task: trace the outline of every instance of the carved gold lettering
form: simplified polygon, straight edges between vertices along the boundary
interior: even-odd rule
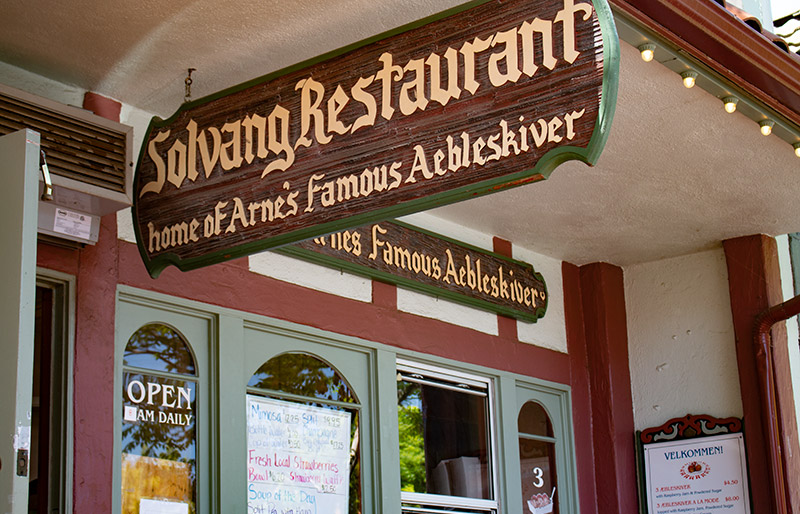
[[[295,85],[295,90],[301,90],[301,106],[300,110],[301,124],[300,136],[296,141],[294,145],[295,151],[299,146],[310,147],[313,142],[307,136],[313,118],[314,124],[314,136],[317,142],[321,144],[326,144],[331,141],[331,136],[325,133],[325,126],[324,113],[319,107],[323,100],[325,90],[324,85],[310,77],[301,80]],[[312,93],[315,97],[312,102]]]
[[[447,104],[451,99],[456,99],[460,98],[461,90],[458,86],[458,53],[456,49],[452,48],[448,48],[444,55],[447,63],[447,84],[446,88],[442,88],[441,73],[441,60],[438,54],[432,53],[425,61],[430,71],[430,99],[439,103],[443,106]]]
[[[502,140],[502,149],[501,153],[502,157],[509,157],[512,148],[515,156],[520,153],[520,148],[516,141],[516,132],[509,130],[507,122],[501,119],[500,124],[502,131],[501,142]]]
[[[576,49],[575,15],[583,12],[583,21],[588,20],[591,16],[593,9],[592,5],[587,3],[581,3],[575,4],[573,0],[564,0],[564,8],[557,13],[553,23],[561,22],[563,27],[563,59],[572,65],[580,54]]]
[[[347,200],[351,199],[351,197],[359,197],[359,183],[357,175],[350,175],[343,177],[336,178],[337,190],[337,201],[341,202]]]
[[[546,121],[542,119],[540,119],[530,125],[529,128],[534,140],[534,142],[537,148],[541,146],[546,140],[548,132],[548,125]],[[537,130],[536,125],[538,122],[541,131]]]
[[[414,149],[415,155],[411,170],[405,181],[407,183],[415,183],[416,181],[415,175],[417,171],[421,172],[424,178],[427,179],[433,178],[433,173],[429,171],[424,149],[421,145],[415,145]]]
[[[384,246],[384,242],[379,238],[379,233],[384,235],[389,231],[376,224],[372,225],[372,250],[368,256],[369,260],[375,260],[378,254],[379,248]]]
[[[553,142],[558,143],[563,139],[562,136],[555,133],[564,125],[560,118],[554,117],[548,124],[548,142]]]
[[[445,159],[445,154],[442,149],[438,149],[434,154],[433,158],[434,162],[434,174],[441,176],[445,174],[447,169],[442,167],[442,163]]]
[[[536,18],[531,22],[523,22],[519,29],[519,33],[522,39],[522,49],[523,61],[522,72],[530,78],[538,71],[538,66],[535,62],[536,54],[535,49],[534,32],[540,35],[542,40],[542,64],[550,70],[553,70],[557,63],[553,52],[552,21]]]
[[[464,58],[464,78],[463,87],[473,95],[480,86],[476,79],[476,67],[475,69],[476,54],[486,51],[490,46],[492,37],[484,39],[476,37],[470,42],[465,42],[461,47],[460,52]]]
[[[230,134],[231,139],[221,145],[220,154],[220,163],[223,169],[227,171],[241,166],[243,161],[241,153],[241,123],[237,121],[223,124],[221,132]]]
[[[202,175],[207,179],[218,165],[222,171],[232,171],[259,160],[265,161],[262,178],[274,171],[285,171],[295,163],[297,148],[329,144],[333,139],[375,124],[380,100],[380,117],[391,121],[396,107],[404,117],[426,110],[431,102],[446,107],[452,100],[462,98],[462,93],[475,94],[482,84],[496,88],[519,81],[522,76],[533,77],[541,67],[553,71],[561,60],[569,66],[582,54],[578,44],[577,26],[591,19],[594,9],[590,3],[577,0],[562,0],[562,7],[551,20],[534,17],[517,25],[462,42],[460,46],[447,47],[442,54],[434,52],[397,64],[391,52],[384,52],[376,59],[374,74],[358,77],[353,84],[324,84],[309,76],[296,82],[294,90],[299,99],[292,101],[298,112],[291,112],[277,103],[267,117],[252,112],[218,126],[201,127],[191,118],[182,134],[167,147],[160,147],[170,136],[170,130],[156,132],[147,143],[146,157],[152,161],[155,178],[142,187],[139,196],[149,193],[160,194],[167,181],[178,189],[188,180],[194,182]],[[428,179],[476,164],[481,167],[487,162],[529,151],[532,146],[541,147],[545,142],[556,143],[575,138],[575,122],[586,113],[584,109],[546,120],[540,119],[512,130],[505,120],[500,121],[500,134],[485,134],[472,142],[469,133],[463,132],[459,143],[454,136],[447,136],[447,149],[431,150],[430,163],[421,145],[414,146],[415,158],[405,183],[415,183],[419,178]],[[397,167],[365,167],[356,189],[351,175],[338,183],[317,185],[320,189],[312,195],[326,205],[399,187],[404,180]],[[556,24],[560,24],[562,41],[555,45]],[[313,211],[313,200],[305,210]]]
[[[522,152],[526,152],[530,149],[527,141],[527,136],[528,132],[527,128],[523,125],[521,125],[518,130],[520,134],[520,149]],[[520,116],[519,121],[521,124],[524,120],[524,116]]]
[[[460,284],[456,271],[455,265],[453,261],[453,257],[449,248],[445,250],[447,261],[445,268],[445,273],[441,280],[447,283],[451,283],[451,276],[453,281],[456,285]]]
[[[221,232],[221,224],[222,220],[226,218],[227,214],[221,211],[227,206],[228,202],[226,201],[224,202],[219,202],[215,205],[214,216],[213,234],[218,236]]]
[[[363,89],[367,87],[372,83],[375,77],[371,76],[366,78],[361,77],[351,89],[351,94],[354,100],[362,104],[366,109],[366,113],[356,119],[352,126],[351,133],[361,128],[374,125],[377,114],[377,106],[375,98]]]
[[[575,137],[574,126],[574,121],[579,118],[582,117],[585,112],[585,109],[581,109],[580,111],[574,111],[571,113],[566,114],[565,118],[566,122],[566,127],[567,139],[571,140]]]
[[[257,155],[261,159],[267,158],[268,152],[266,144],[267,132],[266,118],[255,114],[243,118],[242,125],[245,130],[245,147],[244,158],[249,165]],[[254,142],[254,127],[256,130],[257,135],[256,142],[256,154],[253,150]]]
[[[494,134],[488,137],[487,142],[487,146],[494,152],[485,159],[488,161],[499,160],[502,155],[502,151],[501,147],[497,142],[500,138],[501,134],[497,133],[499,134]]]
[[[295,157],[294,149],[289,141],[290,115],[290,111],[277,104],[268,117],[268,149],[277,155],[284,154],[284,158],[275,160],[268,165],[262,173],[262,178],[272,171],[285,171],[294,163]],[[280,131],[278,131],[277,126],[280,120]]]
[[[349,98],[340,85],[337,87],[334,93],[329,99],[327,104],[328,110],[328,131],[343,134],[347,133],[350,129],[351,125],[346,125],[337,118],[349,101]]]
[[[423,59],[413,59],[408,62],[404,68],[406,78],[409,74],[413,74],[413,79],[402,84],[399,99],[399,105],[401,113],[407,116],[413,113],[417,110],[425,110],[428,102],[425,96],[425,65]]]
[[[186,145],[176,139],[168,152],[167,167],[167,181],[174,185],[176,188],[180,188],[186,176]]]
[[[473,144],[473,155],[472,159],[475,164],[482,166],[485,164],[486,160],[481,154],[482,151],[485,146],[485,142],[483,138],[479,137]]]
[[[164,184],[166,177],[165,163],[158,152],[156,145],[169,137],[170,132],[169,130],[165,132],[160,132],[148,143],[148,154],[155,165],[156,171],[156,180],[149,182],[143,186],[139,196],[141,197],[148,192],[159,194]]]
[[[233,200],[234,204],[233,213],[232,211],[230,222],[228,226],[225,231],[227,233],[236,233],[236,224],[237,220],[243,227],[248,227],[249,223],[245,214],[245,209],[243,203],[240,198],[234,196]]]
[[[219,158],[221,147],[221,133],[216,127],[209,127],[208,130],[212,137],[212,145],[210,151],[208,141],[205,135],[205,130],[201,130],[198,134],[198,125],[194,120],[190,120],[187,124],[188,137],[189,141],[188,156],[188,171],[191,180],[195,180],[198,175],[197,170],[197,150],[199,149],[203,165],[205,179],[210,176]]]
[[[390,53],[386,52],[379,57],[379,60],[383,66],[375,75],[376,79],[381,82],[381,116],[387,120],[391,119],[395,110],[392,105],[392,82],[400,80],[403,74],[403,70],[401,66],[393,65],[393,57]]]
[[[497,33],[492,39],[491,46],[494,47],[499,44],[503,45],[502,51],[490,55],[488,74],[491,84],[495,87],[499,87],[508,82],[516,83],[521,75],[518,65],[517,29],[511,29],[506,31]],[[506,71],[500,71],[503,66]],[[504,62],[504,66],[499,65]]]

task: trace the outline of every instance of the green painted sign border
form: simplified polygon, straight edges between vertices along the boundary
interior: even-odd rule
[[[437,233],[396,220],[389,222],[406,229],[439,239],[446,243],[463,248],[468,251],[484,255],[528,269],[536,279],[542,282],[546,294],[544,307],[538,308],[533,312],[515,309],[439,287],[434,286],[348,261],[326,255],[293,245],[289,245],[273,250],[278,253],[328,267],[344,271],[368,278],[392,284],[421,293],[441,298],[465,305],[499,314],[519,320],[534,323],[545,315],[549,300],[549,294],[544,277],[533,268],[532,264],[521,261],[459,241]]]
[[[561,164],[570,160],[578,160],[592,166],[596,163],[606,144],[615,112],[618,92],[620,48],[612,11],[607,0],[590,0],[597,14],[603,41],[603,73],[601,97],[596,124],[587,147],[561,146],[546,153],[533,168],[440,193],[404,202],[400,205],[315,225],[283,234],[208,253],[201,256],[183,259],[172,253],[161,254],[152,259],[147,256],[136,215],[139,197],[134,195],[132,213],[135,234],[140,254],[150,275],[156,279],[166,267],[173,265],[182,271],[192,270],[260,252],[332,232],[394,218],[545,179]],[[333,58],[382,40],[411,30],[494,0],[475,0],[397,28],[204,97],[184,104],[168,119],[154,117],[149,124],[137,163],[141,164],[146,154],[146,143],[154,130],[172,123],[184,111]]]

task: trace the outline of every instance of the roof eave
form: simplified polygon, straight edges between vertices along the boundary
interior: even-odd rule
[[[658,35],[670,44],[686,52],[692,57],[757,99],[795,125],[800,126],[800,59],[784,51],[721,6],[711,1],[704,2],[695,0],[610,0],[612,7],[632,20]]]

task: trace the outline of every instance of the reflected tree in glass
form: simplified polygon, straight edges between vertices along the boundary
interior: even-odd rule
[[[260,390],[267,396],[279,396],[283,393],[304,397],[308,400],[298,402],[308,405],[351,412],[349,506],[350,514],[361,514],[361,481],[359,431],[360,419],[357,399],[346,381],[332,365],[312,355],[299,352],[289,352],[274,357],[262,365],[249,380],[248,387]],[[339,402],[353,404],[354,408],[347,408],[340,405],[333,405],[328,402]]]
[[[139,329],[129,340],[124,353],[122,448],[122,514],[138,513],[141,499],[153,499],[161,501],[175,501],[188,504],[190,513],[195,513],[196,493],[196,444],[197,390],[195,361],[188,344],[176,330],[164,324],[148,324]]]

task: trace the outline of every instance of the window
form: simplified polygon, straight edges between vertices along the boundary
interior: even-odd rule
[[[578,512],[578,500],[569,387],[428,355],[423,363],[413,360],[418,354],[287,322],[217,308],[120,286],[117,322],[116,437],[113,514],[166,512],[196,514],[253,512],[307,514],[546,514],[548,509],[526,503],[537,494],[540,505],[546,496],[554,513]]]
[[[124,351],[123,372],[122,458],[121,463],[122,514],[146,512],[179,512],[190,514],[196,513],[197,493],[197,373],[194,356],[183,336],[170,326],[161,323],[144,325],[130,337]]]
[[[313,355],[297,352],[277,355],[261,366],[248,382],[247,411],[247,426],[248,512],[273,512],[269,506],[279,512],[322,512],[334,514],[361,514],[361,472],[359,430],[360,405],[349,385],[333,366]]]
[[[556,469],[555,440],[551,421],[544,408],[538,402],[528,401],[523,406],[519,414],[518,420],[520,467],[522,482],[522,512],[533,514],[553,513],[558,514],[558,503],[555,499],[556,485]]]
[[[398,362],[397,387],[402,512],[420,512],[451,511],[455,508],[460,512],[495,512],[497,508],[495,485],[492,424],[491,383],[486,379],[400,361]]]

